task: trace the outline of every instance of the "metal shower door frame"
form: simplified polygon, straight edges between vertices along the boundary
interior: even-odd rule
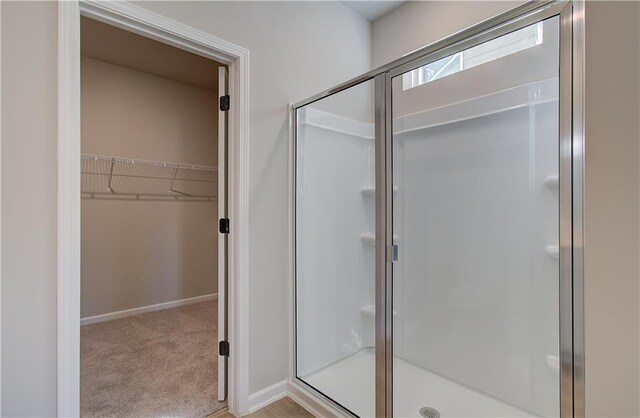
[[[583,2],[579,0],[531,1],[425,47],[404,57],[295,104],[291,107],[293,146],[295,151],[297,140],[297,109],[370,80],[374,79],[375,139],[375,203],[376,209],[375,260],[375,353],[375,409],[377,417],[393,417],[393,290],[392,251],[393,246],[392,111],[392,79],[406,72],[529,25],[558,16],[560,33],[559,98],[559,118],[560,276],[560,417],[584,417],[583,274],[583,186],[584,156],[583,79],[584,41]],[[297,327],[296,300],[296,244],[294,231],[293,238],[293,356],[292,381],[303,386],[314,395],[346,415],[354,415],[329,397],[307,384],[297,376],[296,331]],[[293,191],[293,216],[295,232],[295,191],[297,164],[294,150]]]
[[[393,154],[393,79],[407,72],[530,25],[557,16],[559,17],[559,155],[560,287],[560,417],[575,417],[575,410],[584,410],[573,405],[577,402],[583,403],[582,399],[576,400],[574,394],[574,334],[573,325],[576,320],[574,309],[574,274],[573,269],[574,245],[573,222],[581,224],[582,219],[574,219],[573,207],[575,201],[582,201],[581,187],[576,189],[578,196],[574,195],[573,169],[582,170],[582,161],[574,161],[573,114],[572,24],[573,20],[573,2],[554,2],[541,9],[499,22],[495,22],[492,28],[478,33],[468,33],[464,39],[440,47],[410,62],[399,65],[385,73],[385,81],[376,84],[376,88],[385,89],[385,94],[376,92],[376,99],[384,97],[384,107],[376,102],[376,109],[384,109],[377,116],[376,125],[384,126],[385,137],[376,138],[378,146],[376,160],[381,162],[375,171],[387,173],[377,186],[385,195],[377,201],[376,214],[386,219],[377,222],[384,248],[377,249],[378,262],[384,256],[385,267],[376,270],[376,283],[386,294],[377,298],[376,310],[384,310],[384,323],[377,322],[376,345],[377,351],[376,364],[385,363],[384,379],[381,372],[376,374],[376,416],[393,417],[393,269],[389,251],[393,246]],[[383,380],[386,389],[382,393]],[[577,375],[584,374],[579,370]]]

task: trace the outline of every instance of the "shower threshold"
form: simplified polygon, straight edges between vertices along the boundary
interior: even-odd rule
[[[436,409],[442,418],[451,417],[464,417],[485,418],[504,417],[515,418],[536,416],[531,413],[481,393],[401,359],[394,358],[395,385],[394,390],[394,417],[421,417],[420,410],[426,407]],[[350,356],[303,378],[304,381],[362,417],[375,417],[374,388],[375,379],[374,374],[375,358],[374,349],[365,348]]]

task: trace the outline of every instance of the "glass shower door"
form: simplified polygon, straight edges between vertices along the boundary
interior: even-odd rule
[[[360,416],[374,416],[375,356],[375,163],[373,80],[369,80],[296,109],[295,177],[295,268],[296,278],[295,301],[295,361],[296,377],[305,384],[353,414]]]
[[[397,262],[393,263],[393,415],[399,417],[421,416],[508,417],[534,416],[559,417],[559,274],[559,17],[554,17],[410,69],[392,78],[391,99],[393,198],[393,238],[399,249]]]

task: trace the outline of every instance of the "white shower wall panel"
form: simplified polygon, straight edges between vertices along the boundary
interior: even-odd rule
[[[373,126],[369,123],[346,118],[315,109],[303,109],[298,112],[297,177],[296,197],[297,203],[296,223],[297,315],[297,374],[302,377],[328,366],[354,353],[366,345],[373,332],[373,320],[362,315],[360,307],[372,304],[374,299],[374,249],[362,241],[362,234],[373,234],[374,216],[374,197],[363,195],[361,188],[373,185],[374,156]]]
[[[548,365],[558,354],[558,259],[548,249],[558,245],[558,199],[553,180],[558,174],[557,79],[551,79],[453,105],[403,117],[394,121],[394,182],[399,191],[394,202],[394,231],[398,236],[400,259],[394,266],[394,355],[492,396],[542,415],[556,416],[558,401],[557,371]]]

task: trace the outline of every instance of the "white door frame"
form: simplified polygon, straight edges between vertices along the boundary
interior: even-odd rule
[[[228,315],[230,351],[229,364],[228,398],[230,411],[238,416],[248,413],[248,212],[249,204],[248,181],[249,109],[249,50],[125,1],[111,2],[77,1],[58,2],[58,99],[57,258],[57,415],[63,417],[79,416],[80,410],[80,134],[80,20],[81,14],[226,64],[229,68],[229,92],[231,96],[231,109],[229,113],[229,132],[228,203],[232,229],[229,235],[228,260],[229,264]]]

